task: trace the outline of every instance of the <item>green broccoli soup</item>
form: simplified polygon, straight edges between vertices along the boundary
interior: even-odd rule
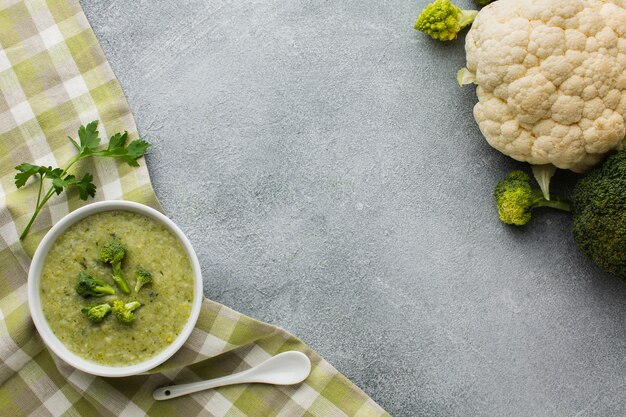
[[[191,264],[181,243],[166,227],[148,217],[127,211],[109,211],[91,215],[68,228],[55,242],[47,255],[41,275],[40,292],[43,312],[51,329],[67,348],[83,358],[109,366],[124,366],[141,362],[157,354],[171,344],[184,327],[190,315],[193,299],[194,282]]]

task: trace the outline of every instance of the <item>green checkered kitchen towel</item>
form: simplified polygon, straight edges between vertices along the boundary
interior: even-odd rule
[[[19,242],[18,235],[30,217],[36,191],[32,185],[18,192],[13,182],[14,166],[22,162],[61,166],[76,152],[65,136],[74,135],[79,125],[98,119],[102,136],[127,129],[131,137],[137,137],[136,127],[124,96],[80,7],[77,0],[0,0],[0,385],[0,416],[11,417],[25,415],[50,416],[135,416],[199,416],[384,416],[388,415],[364,393],[303,343],[285,331],[249,318],[206,298],[197,326],[182,349],[163,365],[149,374],[125,378],[100,378],[78,371],[56,358],[45,347],[32,324],[27,303],[26,284],[30,258],[45,231],[65,214],[83,204],[74,194],[63,194],[52,199],[38,218],[25,242]],[[157,403],[151,396],[153,389],[171,382],[186,382],[225,375],[251,367],[275,354],[287,350],[302,350],[312,359],[313,369],[309,378],[298,386],[278,387],[256,384],[226,387]],[[136,169],[107,159],[88,159],[75,170],[93,172],[98,189],[97,199],[129,199],[160,208],[152,190],[145,164]]]

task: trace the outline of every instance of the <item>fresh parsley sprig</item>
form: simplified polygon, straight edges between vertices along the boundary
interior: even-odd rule
[[[19,238],[24,240],[38,214],[51,197],[69,189],[77,189],[80,200],[86,200],[90,197],[94,197],[96,192],[96,186],[93,182],[93,176],[87,172],[80,179],[67,172],[75,163],[89,156],[118,158],[124,161],[129,165],[134,167],[138,166],[137,159],[143,156],[150,144],[142,140],[135,140],[126,145],[128,137],[127,132],[114,134],[110,139],[107,147],[98,149],[101,141],[97,127],[99,121],[93,121],[85,126],[81,126],[78,131],[78,142],[73,138],[67,137],[79,153],[69,161],[64,168],[55,168],[35,165],[28,163],[23,163],[15,167],[18,172],[15,176],[15,184],[18,189],[25,186],[29,178],[34,176],[38,177],[38,191],[35,209],[31,218]],[[47,192],[43,193],[44,180],[51,180],[51,185]]]

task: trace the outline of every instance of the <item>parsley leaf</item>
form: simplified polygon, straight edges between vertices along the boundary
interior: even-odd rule
[[[17,188],[23,187],[31,176],[35,175],[40,174],[40,170],[42,167],[34,165],[27,163],[22,163],[14,168],[19,171],[15,176],[15,184]]]
[[[85,126],[81,126],[78,131],[79,141],[80,139],[80,152],[82,153],[93,152],[100,143],[99,133],[97,129],[98,121],[93,121]]]
[[[124,146],[128,136],[127,131],[122,134],[118,133],[110,138],[109,145],[107,149],[92,153],[96,156],[104,156],[108,157],[119,158],[123,160],[128,164],[135,167],[140,165],[135,161],[143,155],[150,145],[148,142],[141,140],[134,140],[128,146]]]
[[[54,190],[57,195],[61,193],[65,189],[73,187],[77,189],[81,200],[87,200],[89,196],[95,197],[96,187],[93,181],[93,176],[87,172],[80,180],[71,174],[66,175],[65,178],[55,177],[52,182]]]
[[[52,179],[61,177],[63,175],[64,171],[64,170],[60,168],[44,167],[40,167],[40,173],[42,173],[44,177],[44,178],[48,178]]]
[[[90,197],[94,198],[96,191],[96,186],[93,182],[93,176],[87,172],[82,178],[74,183],[74,186],[78,189],[79,195],[80,200],[86,200]]]
[[[117,133],[110,138],[109,143],[107,150],[111,151],[115,149],[122,148],[123,148],[126,142],[128,135],[126,131],[122,134],[123,133]]]
[[[57,195],[61,193],[64,189],[64,188],[68,187],[74,183],[76,181],[74,176],[70,174],[71,175],[67,175],[64,179],[58,177],[53,179],[52,183],[54,190],[54,191]]]
[[[33,165],[26,163],[22,163],[14,168],[19,171],[15,176],[15,183],[17,188],[20,188],[24,186],[29,178],[34,175],[40,175],[42,179],[48,178],[51,179],[57,178],[63,174],[63,170],[60,168],[56,168]]]
[[[134,140],[127,146],[128,155],[136,160],[137,159],[144,155],[144,154],[150,145],[148,142],[141,140]]]

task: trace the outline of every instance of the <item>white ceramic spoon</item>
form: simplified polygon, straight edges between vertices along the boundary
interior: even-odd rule
[[[229,385],[247,383],[261,383],[279,385],[290,385],[299,383],[305,380],[311,372],[311,363],[308,357],[303,353],[296,351],[287,351],[279,354],[254,367],[235,374],[209,380],[177,385],[162,387],[157,389],[152,393],[155,400],[166,400],[208,389]]]

